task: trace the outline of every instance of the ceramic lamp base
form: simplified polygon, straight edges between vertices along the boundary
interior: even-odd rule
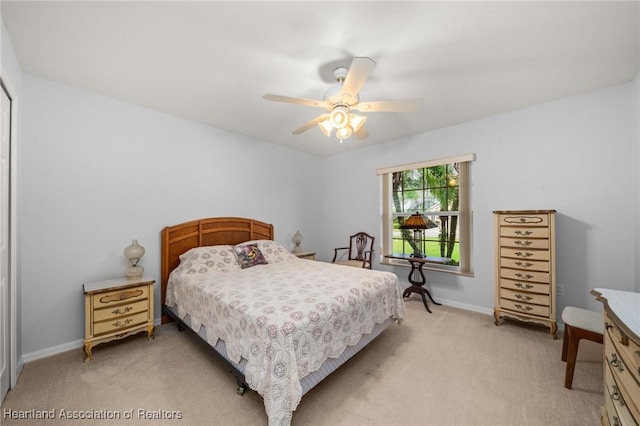
[[[125,276],[129,279],[138,279],[142,277],[144,272],[144,268],[140,266],[131,266],[127,268],[125,272]]]

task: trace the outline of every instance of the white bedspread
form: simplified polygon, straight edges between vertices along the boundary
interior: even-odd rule
[[[295,258],[274,264],[258,265],[247,269],[218,272],[195,273],[179,268],[172,272],[167,286],[166,305],[178,308],[178,314],[182,319],[189,313],[193,329],[197,332],[202,324],[206,327],[209,344],[214,345],[219,338],[225,341],[229,357],[238,363],[242,357],[247,360],[245,376],[248,385],[263,396],[270,425],[288,425],[301,397],[300,378],[318,369],[327,358],[339,356],[347,345],[355,345],[363,334],[370,333],[375,324],[388,318],[403,319],[405,311],[397,276],[393,273],[342,266]]]

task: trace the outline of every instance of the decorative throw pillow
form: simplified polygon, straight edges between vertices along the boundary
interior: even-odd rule
[[[262,253],[256,244],[248,244],[246,245],[236,245],[234,248],[237,258],[241,268],[243,269],[262,264],[268,264]]]

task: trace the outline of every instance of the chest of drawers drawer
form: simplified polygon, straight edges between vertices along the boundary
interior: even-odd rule
[[[514,238],[500,237],[500,247],[507,247],[525,249],[541,249],[548,250],[550,246],[549,245],[549,240],[547,239]]]
[[[520,269],[502,268],[501,267],[500,272],[501,277],[504,278],[525,281],[523,282],[528,282],[549,283],[550,277],[549,273],[536,271],[529,271]]]
[[[532,304],[542,305],[547,306],[549,305],[549,294],[539,294],[528,292],[516,291],[508,289],[501,289],[501,295],[503,298],[519,302],[524,302]]]
[[[509,258],[522,260],[527,261],[544,261],[549,262],[549,251],[545,249],[543,250],[533,250],[518,248],[500,247],[500,258]]]
[[[501,307],[506,310],[518,313],[519,314],[527,314],[540,317],[548,317],[549,313],[549,306],[543,306],[519,301],[515,301],[504,298],[501,298]]]
[[[548,284],[544,283],[525,282],[516,280],[504,279],[500,279],[500,285],[501,289],[507,289],[537,293],[542,294],[550,294],[550,288]]]
[[[501,257],[500,262],[502,267],[534,271],[548,272],[550,267],[549,262],[545,261],[526,260],[507,258]]]

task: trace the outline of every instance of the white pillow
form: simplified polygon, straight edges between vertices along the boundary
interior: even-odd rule
[[[180,264],[178,268],[182,272],[187,274],[206,273],[211,271],[228,272],[241,269],[231,245],[217,245],[215,246],[208,246],[192,248],[180,256]]]
[[[291,260],[292,259],[297,259],[297,257],[291,253],[283,246],[277,242],[270,240],[251,240],[242,244],[250,244],[255,243],[258,247],[262,253],[264,257],[269,264],[274,263],[278,263]]]

